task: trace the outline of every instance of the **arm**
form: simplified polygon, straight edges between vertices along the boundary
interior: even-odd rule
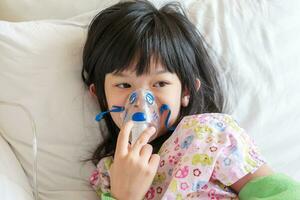
[[[242,188],[250,181],[256,178],[266,176],[273,174],[273,172],[271,168],[267,165],[263,165],[259,168],[253,173],[252,174],[250,173],[245,176],[230,186],[236,193],[239,193]]]
[[[229,143],[231,145],[226,147],[227,152],[232,152],[235,154],[226,154],[228,155],[220,154],[218,159],[220,163],[225,159],[229,157],[232,164],[234,160],[238,164],[234,164],[229,167],[223,167],[220,175],[216,169],[216,176],[219,181],[226,185],[226,183],[230,183],[230,179],[225,178],[232,176],[233,167],[237,166],[237,172],[244,171],[245,168],[248,171],[246,174],[240,173],[232,179],[235,182],[228,184],[238,195],[240,200],[258,200],[256,199],[265,200],[298,200],[300,195],[300,184],[293,180],[289,177],[278,173],[274,173],[269,166],[265,164],[259,152],[247,134],[230,118],[226,120],[230,126],[228,126],[226,131],[232,134]],[[253,174],[248,172],[255,170]],[[244,155],[239,157],[235,155]],[[243,158],[241,159],[237,159],[235,158]]]

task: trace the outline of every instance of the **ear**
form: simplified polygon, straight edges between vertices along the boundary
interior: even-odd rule
[[[96,92],[96,88],[94,84],[91,84],[89,87],[89,91],[92,96],[96,98],[97,98]]]
[[[185,90],[184,89],[183,94],[181,104],[183,107],[187,107],[189,103],[190,97],[190,93],[188,89],[186,87]],[[200,89],[201,85],[201,83],[199,79],[197,78],[195,83],[196,91],[198,91]]]
[[[187,107],[189,103],[190,96],[190,92],[189,92],[188,88],[185,87],[184,92],[183,90],[181,102],[182,107]]]

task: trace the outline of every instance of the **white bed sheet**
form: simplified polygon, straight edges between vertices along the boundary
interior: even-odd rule
[[[243,97],[244,91],[249,87],[240,87],[239,94],[242,98],[237,98],[238,106],[234,113],[241,123],[254,138],[260,147],[267,160],[275,170],[286,173],[300,181],[300,144],[299,146],[300,132],[299,128],[300,122],[300,90],[299,86],[300,80],[300,37],[300,26],[299,1],[295,0],[282,1],[276,0],[274,1],[266,1],[265,8],[267,26],[260,26],[258,32],[263,40],[261,41],[269,57],[262,56],[257,49],[257,46],[251,45],[254,51],[252,58],[257,65],[249,65],[247,69],[253,69],[253,76],[248,76],[246,69],[242,69],[241,74],[245,74],[240,78],[246,79],[250,77],[248,84],[254,85],[254,91]],[[247,40],[242,42],[248,42]]]

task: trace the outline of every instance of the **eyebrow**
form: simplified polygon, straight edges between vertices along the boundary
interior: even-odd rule
[[[164,74],[165,73],[169,73],[169,71],[165,69],[161,70],[160,70],[154,73],[154,75]],[[125,74],[122,72],[118,72],[120,73],[115,73],[114,76],[125,77],[130,77],[130,75]]]

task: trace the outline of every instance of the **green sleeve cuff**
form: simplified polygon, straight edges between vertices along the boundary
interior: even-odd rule
[[[101,200],[116,200],[116,199],[112,197],[110,193],[106,192],[108,193],[101,193]]]
[[[271,175],[257,178],[248,182],[241,190],[239,193],[239,199],[242,200],[281,200],[285,199],[292,200],[298,200],[300,196],[300,183],[285,175],[280,173],[276,173]]]

